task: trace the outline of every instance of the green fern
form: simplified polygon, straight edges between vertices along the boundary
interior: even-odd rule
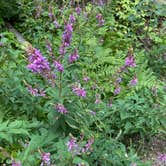
[[[13,144],[13,143],[18,141],[17,138],[23,138],[21,139],[25,138],[24,139],[29,137],[30,135],[30,131],[34,128],[40,127],[41,123],[37,122],[30,123],[30,122],[23,120],[25,121],[21,120],[8,121],[10,120],[2,122],[0,122],[0,142],[3,141],[5,141],[11,144]]]

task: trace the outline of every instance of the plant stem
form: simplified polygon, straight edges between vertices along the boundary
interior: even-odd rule
[[[62,73],[60,71],[59,80],[59,97],[61,97],[62,89]]]

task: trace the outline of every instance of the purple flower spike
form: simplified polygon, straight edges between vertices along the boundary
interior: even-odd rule
[[[59,72],[63,72],[64,70],[64,68],[62,64],[57,61],[53,61],[55,62],[53,63],[56,68]]]
[[[110,100],[108,104],[109,107],[112,107],[113,103],[112,105],[112,98],[110,98]]]
[[[41,156],[42,161],[41,166],[46,165],[46,166],[50,166],[50,155],[52,154],[48,153],[42,153]]]
[[[100,99],[97,98],[95,101],[95,104],[99,104],[100,103]]]
[[[29,52],[30,55],[28,59],[29,61],[29,63],[27,67],[28,69],[35,73],[38,73],[44,76],[50,72],[50,68],[49,63],[45,58],[46,57],[43,57],[39,50],[35,49],[34,49],[32,50],[30,51],[32,52]]]
[[[90,138],[85,146],[85,150],[88,151],[90,148],[91,150],[91,145],[93,144],[94,140],[94,138],[91,138],[91,140]]]
[[[105,5],[104,4],[103,0],[99,0],[99,5],[101,6]]]
[[[69,23],[65,26],[65,30],[62,37],[63,41],[64,42],[62,42],[64,47],[69,47],[71,43],[72,36],[73,28],[71,23]]]
[[[139,80],[135,77],[130,81],[130,85],[134,86],[137,85],[138,81]]]
[[[56,19],[53,21],[53,22],[55,26],[55,28],[59,28],[60,26]]]
[[[75,23],[76,19],[74,15],[75,14],[71,14],[69,17],[69,22],[71,23]]]
[[[78,52],[78,51],[79,50],[75,49],[74,53],[71,54],[68,59],[69,63],[72,63],[76,61],[76,59],[77,61],[79,57]]]
[[[91,110],[90,109],[90,114],[94,116],[96,115],[96,112],[95,112]]]
[[[51,21],[53,17],[53,15],[50,11],[50,13],[48,13],[48,15]]]
[[[103,17],[101,13],[98,13],[96,16],[96,20],[97,18],[98,24],[99,26],[103,26],[105,21],[104,21]]]
[[[97,93],[96,96],[95,104],[99,104],[101,102],[100,97],[99,93],[98,95]]]
[[[13,161],[12,164],[12,166],[22,166],[20,161],[16,162],[17,161]]]
[[[122,82],[122,77],[121,79],[120,77],[116,79],[116,83],[118,83],[118,84]]]
[[[90,78],[86,76],[82,79],[86,82],[87,82],[91,79]]]
[[[73,86],[72,89],[73,92],[78,96],[82,97],[86,97],[86,92],[84,88],[76,87],[78,86]]]
[[[71,23],[68,23],[65,27],[65,31],[69,33],[73,32],[73,28]]]
[[[38,89],[36,88],[32,88],[32,86],[28,86],[28,90],[31,95],[36,96],[38,95]]]
[[[62,56],[65,55],[66,51],[65,46],[62,44],[59,50],[61,56],[62,54]]]
[[[46,47],[48,51],[52,54],[52,47],[50,42],[47,42]]]
[[[125,61],[125,66],[130,67],[136,67],[135,59],[134,56],[128,56]]]
[[[121,88],[120,87],[116,87],[115,91],[114,92],[115,95],[119,94],[121,90]]]
[[[64,107],[65,106],[61,104],[57,104],[56,103],[55,108],[59,113],[64,114],[68,113],[68,110]]]
[[[159,154],[158,157],[158,159],[161,163],[166,164],[166,154]]]
[[[75,138],[71,138],[68,142],[67,144],[68,150],[68,151],[72,151],[78,148],[78,144],[76,143],[76,139]]]
[[[75,10],[78,16],[79,14],[80,16],[81,10],[81,9],[78,5],[78,8],[77,6]]]
[[[31,85],[28,85],[27,87],[30,94],[34,96],[46,96],[45,91],[41,89],[34,88],[33,89]]]
[[[0,43],[0,47],[3,47],[3,43],[1,41]]]

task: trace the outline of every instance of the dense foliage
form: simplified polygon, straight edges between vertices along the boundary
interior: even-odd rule
[[[1,164],[30,166],[47,165],[67,166],[71,165],[86,166],[90,165],[103,166],[149,166],[151,162],[142,162],[132,142],[137,137],[142,140],[149,139],[152,135],[159,134],[166,135],[166,77],[166,22],[165,18],[166,8],[163,2],[148,0],[129,0],[105,2],[90,2],[84,3],[65,1],[58,5],[53,1],[40,1],[18,0],[18,14],[18,22],[12,22],[14,26],[24,37],[29,43],[25,42],[19,43],[13,33],[9,31],[4,22],[15,14],[0,19],[0,27],[2,31],[0,35],[0,76],[0,160]]]

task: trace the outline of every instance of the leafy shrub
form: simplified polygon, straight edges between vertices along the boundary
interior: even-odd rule
[[[61,10],[52,2],[37,2],[21,1],[23,13],[19,15],[24,21],[15,25],[24,36],[32,44],[26,45],[22,43],[23,47],[17,42],[12,33],[7,32],[1,33],[1,57],[0,62],[2,67],[0,71],[1,75],[0,81],[1,85],[0,92],[0,112],[2,116],[0,132],[2,132],[0,145],[2,153],[1,158],[1,162],[10,164],[16,160],[20,160],[23,165],[27,166],[43,164],[70,165],[114,165],[128,165],[136,163],[141,166],[150,164],[148,163],[143,163],[139,160],[135,151],[130,147],[124,145],[126,137],[131,139],[136,133],[144,138],[159,132],[165,133],[165,109],[166,97],[164,89],[164,82],[161,78],[164,72],[157,73],[157,68],[166,69],[162,62],[159,66],[158,59],[152,62],[150,55],[157,52],[157,47],[161,46],[159,51],[160,57],[164,52],[164,35],[157,33],[154,22],[159,19],[158,15],[151,12],[158,7],[150,1],[126,1],[113,1],[107,6],[102,6],[87,4],[84,10],[74,6],[68,6],[68,3],[64,4]],[[158,11],[163,10],[160,7]],[[162,32],[163,27],[160,28]]]

